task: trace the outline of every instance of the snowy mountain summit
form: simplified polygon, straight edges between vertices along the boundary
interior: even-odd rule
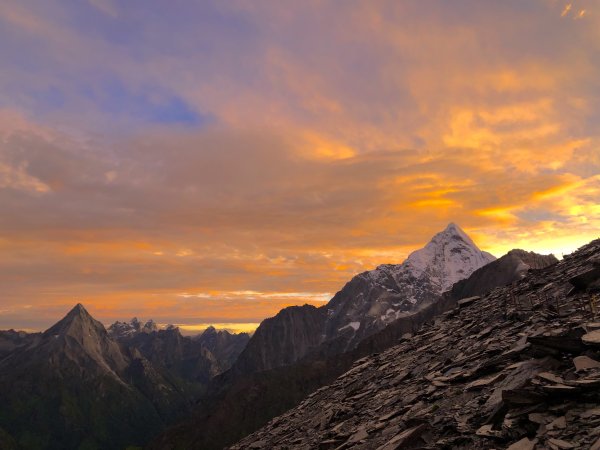
[[[387,265],[381,266],[376,270],[383,270],[390,269],[393,273],[396,266],[398,272],[407,272],[416,278],[427,277],[439,295],[451,288],[454,283],[468,277],[477,269],[495,260],[494,256],[489,253],[480,250],[465,232],[454,223],[450,223],[444,231],[437,233],[425,247],[410,254],[406,261],[399,266]]]
[[[480,250],[464,231],[454,223],[450,223],[444,230],[436,234],[424,248],[415,251],[401,264],[385,264],[356,276],[337,293],[327,306],[328,311],[327,326],[327,337],[332,338],[341,332],[355,334],[351,341],[361,338],[378,330],[402,316],[413,312],[435,300],[455,283],[470,276],[474,271],[496,259],[493,255]]]

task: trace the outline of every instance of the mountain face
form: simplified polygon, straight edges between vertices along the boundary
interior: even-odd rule
[[[583,309],[591,294],[600,292],[600,240],[596,240],[559,262],[526,274],[510,286],[496,289],[484,296],[458,301],[457,306],[412,335],[405,337],[385,352],[368,356],[355,362],[353,367],[327,386],[316,391],[294,408],[269,422],[265,427],[234,445],[230,449],[310,448],[321,449],[347,448],[388,450],[417,448],[438,449],[541,449],[600,448],[600,435],[597,428],[600,403],[600,332],[592,311]],[[583,278],[584,289],[571,289],[580,286]]]
[[[326,310],[322,308],[317,308],[311,305],[303,305],[284,308],[277,315],[262,322],[235,363],[233,368],[236,373],[246,374],[291,364],[300,359],[323,342],[326,322]]]
[[[234,366],[234,370],[244,373],[266,370],[296,361],[316,349],[326,347],[331,354],[351,350],[363,339],[375,333],[401,317],[411,314],[428,304],[435,301],[456,282],[469,276],[476,270],[495,260],[494,256],[478,249],[471,239],[455,224],[450,223],[445,230],[435,235],[425,247],[410,254],[406,261],[399,265],[387,264],[357,275],[334,296],[329,303],[319,308],[306,306],[286,308],[273,318],[263,321]]]
[[[209,327],[202,333],[194,337],[182,336],[178,328],[172,325],[167,326],[164,330],[159,330],[154,321],[150,320],[143,325],[135,318],[128,322],[116,322],[109,327],[108,331],[112,338],[116,340],[124,347],[137,351],[155,365],[162,367],[172,374],[183,380],[194,382],[206,383],[215,376],[229,369],[242,351],[250,338],[247,333],[234,334],[224,330],[217,330],[213,327]]]
[[[41,343],[32,349],[33,354],[48,355],[55,364],[57,368],[61,368],[61,363],[67,360],[71,363],[79,364],[84,358],[89,365],[85,368],[86,374],[91,376],[104,375],[109,375],[122,382],[118,374],[124,370],[128,363],[127,359],[123,354],[117,343],[110,338],[107,331],[101,323],[92,318],[82,305],[78,304],[60,321],[44,332]]]
[[[187,386],[181,384],[170,374],[152,363],[140,353],[123,348],[111,338],[102,324],[91,317],[80,303],[60,321],[40,335],[38,339],[28,345],[17,347],[0,361],[0,428],[24,449],[79,448],[124,448],[129,445],[141,445],[171,421],[188,411],[190,406]]]
[[[123,338],[119,341],[131,351],[136,350],[155,366],[164,368],[169,373],[176,376],[182,380],[193,382],[206,383],[224,370],[217,358],[204,346],[190,337],[183,337],[176,326],[168,329],[147,333],[141,332],[129,337]]]
[[[217,360],[222,370],[228,370],[244,349],[250,339],[249,333],[231,333],[226,330],[218,330],[210,325],[204,332],[191,339],[198,342],[201,346],[209,351]]]
[[[471,277],[456,283],[449,292],[454,298],[459,299],[474,296],[482,295],[492,290],[493,288],[507,285],[517,281],[526,276],[530,270],[540,270],[558,262],[554,255],[542,255],[518,249],[509,251],[506,255],[476,270]]]
[[[383,351],[395,345],[406,336],[418,331],[424,323],[432,321],[442,313],[456,306],[457,301],[447,295],[440,300],[428,305],[411,315],[400,318],[382,330],[366,338],[353,350],[345,353],[329,354],[325,352],[312,352],[293,364],[283,366],[264,371],[251,373],[240,376],[230,371],[216,377],[210,390],[211,395],[202,399],[198,404],[192,416],[186,421],[166,431],[148,446],[148,450],[168,450],[196,448],[207,450],[220,450],[263,426],[272,418],[292,408],[308,395],[318,389],[333,382],[338,376],[350,369],[353,362],[368,355]]]
[[[475,270],[495,260],[491,254],[480,251],[470,238],[457,225],[450,223],[445,230],[435,235],[425,247],[410,254],[406,261],[398,265],[387,264],[356,276],[339,292],[333,298],[326,307],[328,317],[326,329],[326,339],[334,339],[341,333],[349,334],[349,342],[346,348],[350,348],[367,336],[406,314],[416,311],[425,304],[436,300],[456,282],[469,277]]]

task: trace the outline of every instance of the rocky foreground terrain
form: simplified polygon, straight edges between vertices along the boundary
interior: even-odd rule
[[[525,277],[509,286],[495,289],[483,297],[470,297],[458,301],[457,307],[439,316],[414,334],[405,334],[395,346],[381,353],[368,356],[354,363],[353,367],[329,385],[317,390],[296,407],[269,422],[266,426],[234,445],[231,449],[368,449],[441,448],[476,449],[507,448],[511,450],[538,449],[600,449],[600,323],[594,321],[600,287],[600,240],[596,240],[559,262],[544,269],[529,272]]]

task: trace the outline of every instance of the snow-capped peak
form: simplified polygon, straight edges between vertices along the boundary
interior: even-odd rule
[[[436,234],[425,247],[410,254],[406,261],[402,264],[417,278],[428,276],[434,285],[439,285],[439,294],[449,289],[454,283],[469,276],[477,269],[496,259],[493,255],[480,250],[467,234],[457,224],[451,223],[444,230]]]
[[[470,276],[474,271],[496,259],[491,254],[481,251],[466,233],[456,223],[450,223],[444,230],[436,234],[426,246],[411,253],[402,264],[385,264],[356,276],[327,304],[326,338],[337,338],[340,332],[346,333],[351,324],[355,324],[353,337],[348,345],[353,345],[366,336],[381,329],[404,315],[412,313],[430,302],[434,302],[455,283]]]

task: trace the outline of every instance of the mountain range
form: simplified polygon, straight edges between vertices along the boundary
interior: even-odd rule
[[[556,263],[556,258],[540,256],[538,264],[532,267],[518,257],[496,259],[487,253],[481,252],[458,226],[451,224],[436,235],[426,247],[411,254],[405,263],[398,265],[385,265],[356,276],[337,293],[329,303],[319,308],[308,305],[286,308],[273,317],[262,322],[231,370],[212,380],[210,392],[196,407],[193,417],[168,431],[152,443],[151,449],[181,449],[190,448],[219,449],[234,442],[295,405],[313,391],[332,382],[357,360],[395,345],[402,336],[414,333],[425,324],[456,305],[461,298],[471,296],[473,286],[487,291],[521,279],[526,272]],[[355,334],[338,326],[339,333],[328,340],[324,331],[326,323],[347,324],[355,319],[361,318],[362,340],[354,339]],[[368,311],[395,304],[398,309],[405,308],[398,317],[386,324]],[[327,321],[328,311],[343,303],[344,298],[352,305],[344,309],[350,315],[345,317],[340,312]],[[468,283],[460,295],[447,288],[462,276],[468,276]],[[504,278],[486,277],[495,272],[507,274]],[[400,286],[410,284],[412,278],[414,285],[405,292]],[[424,274],[433,274],[436,282],[429,282]],[[356,311],[364,311],[366,316],[354,315]],[[480,283],[475,280],[481,276],[486,278]],[[419,300],[413,303],[417,291]],[[385,277],[381,273],[397,275]]]
[[[10,435],[19,448],[29,449],[52,448],[125,448],[132,445],[141,445],[166,426],[189,413],[195,399],[212,377],[224,370],[249,339],[248,334],[232,335],[225,331],[208,330],[196,339],[182,336],[177,328],[151,331],[141,326],[137,332],[114,337],[78,303],[61,321],[40,334],[29,335],[12,331],[2,333],[1,342],[12,342],[12,348],[0,361],[0,427],[5,435]],[[225,355],[226,359],[219,361],[210,351],[205,342]]]
[[[392,347],[457,305],[464,298],[484,294],[505,285],[518,282],[534,272],[556,264],[555,257],[515,250],[499,259],[479,249],[463,230],[451,223],[423,248],[414,252],[401,264],[386,264],[355,276],[326,304],[318,308],[310,305],[288,307],[262,322],[252,337],[244,333],[237,335],[211,327],[196,337],[183,336],[175,326],[160,330],[153,321],[116,322],[107,328],[91,317],[82,305],[77,305],[59,322],[44,332],[28,334],[12,330],[0,332],[0,403],[6,406],[0,412],[0,443],[7,448],[123,448],[150,443],[148,448],[222,448],[255,431],[275,417],[296,405],[312,392],[331,383],[357,360]]]

